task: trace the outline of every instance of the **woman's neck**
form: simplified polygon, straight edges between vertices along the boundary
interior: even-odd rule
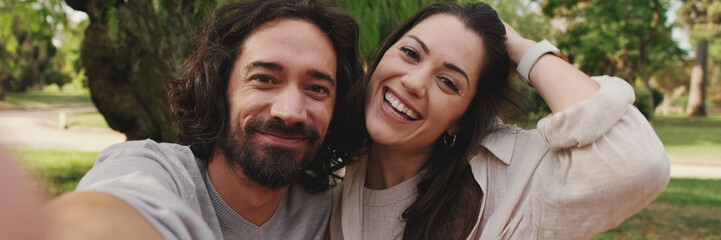
[[[371,147],[367,165],[365,185],[367,188],[376,190],[389,188],[411,178],[419,173],[430,157],[432,149],[431,147],[423,148],[419,151],[397,149],[392,147],[374,143]]]

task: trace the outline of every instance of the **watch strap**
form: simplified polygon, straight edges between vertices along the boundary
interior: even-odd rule
[[[517,71],[520,77],[524,82],[530,86],[532,85],[529,79],[530,70],[531,70],[540,57],[548,53],[551,53],[564,59],[565,61],[565,57],[562,54],[558,48],[557,48],[551,43],[545,39],[542,41],[537,43],[528,50],[526,52],[521,59],[517,67]]]

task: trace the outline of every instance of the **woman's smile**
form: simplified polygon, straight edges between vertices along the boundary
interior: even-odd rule
[[[404,101],[393,92],[393,91],[386,87],[383,88],[384,92],[382,101],[383,109],[385,110],[394,117],[400,120],[413,121],[420,120],[422,116],[417,112],[419,111],[412,109],[411,105]]]

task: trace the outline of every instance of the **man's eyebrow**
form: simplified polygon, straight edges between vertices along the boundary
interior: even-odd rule
[[[247,65],[245,70],[249,70],[253,68],[259,67],[266,68],[272,70],[282,71],[283,70],[283,66],[274,62],[259,61],[255,61]]]
[[[426,54],[428,54],[430,53],[428,47],[427,49],[427,45],[421,40],[416,36],[414,35],[409,35],[409,37],[414,39],[415,40],[419,43]]]
[[[469,84],[470,85],[468,77],[466,73],[461,69],[457,66],[453,64],[446,62],[444,62],[444,67],[458,72],[464,76],[466,80],[467,84]]]
[[[334,88],[336,83],[335,79],[328,74],[316,69],[311,69],[306,72],[307,76],[311,76],[318,79],[322,79],[328,81]]]

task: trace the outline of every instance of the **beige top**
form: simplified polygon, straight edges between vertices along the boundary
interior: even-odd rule
[[[614,227],[646,206],[663,190],[669,180],[670,164],[662,144],[647,121],[633,105],[634,93],[629,84],[618,78],[605,76],[592,78],[602,87],[594,96],[558,113],[552,114],[540,120],[536,130],[523,130],[513,126],[507,131],[499,131],[489,136],[483,141],[481,150],[470,161],[473,174],[484,194],[477,224],[468,239],[587,239],[596,234]],[[362,161],[347,167],[343,184],[336,191],[330,226],[330,239],[360,239],[363,224],[362,193],[365,180],[366,163]]]
[[[417,194],[417,185],[420,180],[420,174],[417,175],[387,189],[377,190],[369,189],[364,187],[363,192],[363,211],[362,239],[402,239],[405,222],[403,221],[402,214],[416,199]]]

